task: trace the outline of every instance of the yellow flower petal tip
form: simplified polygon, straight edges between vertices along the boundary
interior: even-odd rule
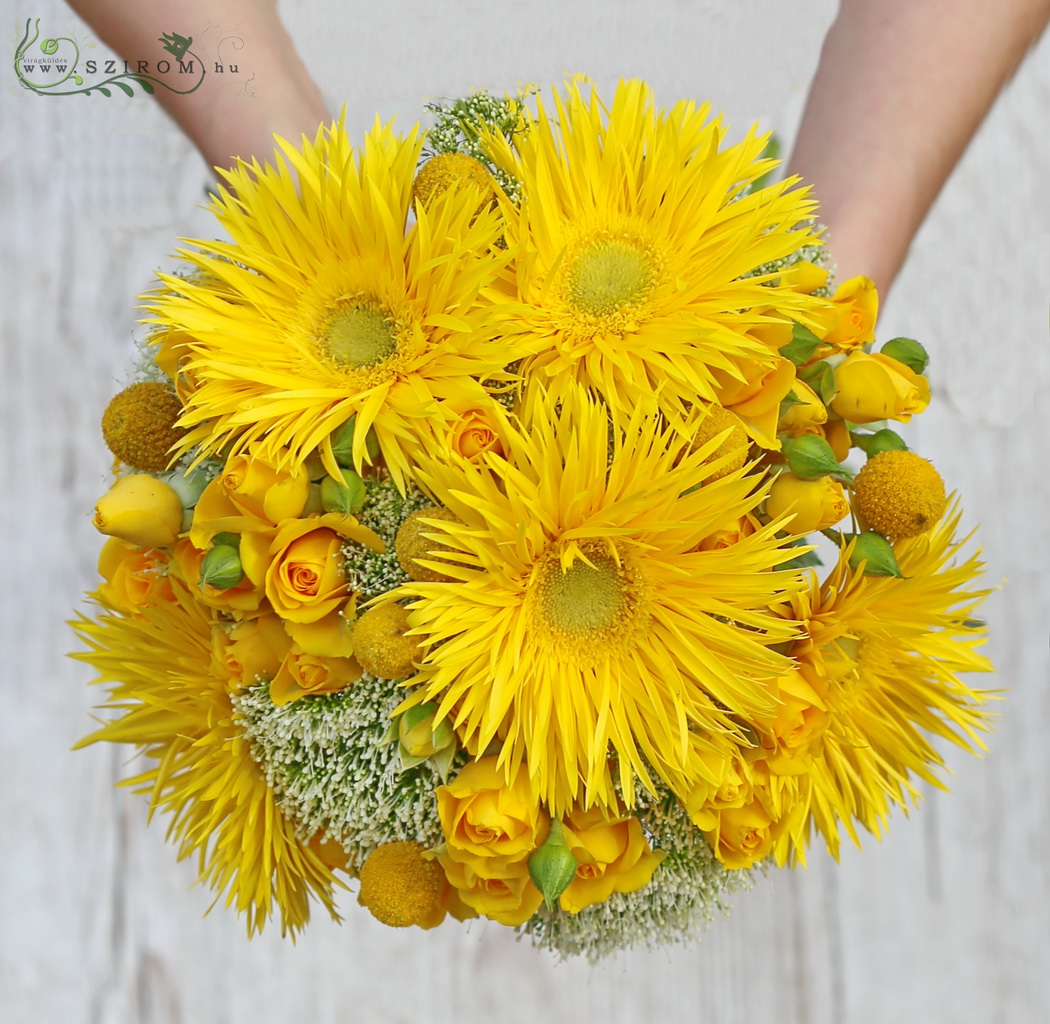
[[[911,451],[895,450],[881,453],[868,460],[857,476],[854,485],[854,508],[875,531],[889,537],[903,539],[917,536],[927,531],[939,521],[944,513],[947,501],[943,480],[931,463]]]
[[[428,506],[410,515],[401,526],[395,539],[395,550],[398,561],[404,571],[412,580],[427,582],[448,582],[452,578],[423,564],[419,560],[443,561],[438,554],[443,551],[451,551],[450,547],[430,538],[440,533],[440,529],[427,522],[433,520],[457,522],[456,516],[447,509],[435,506]]]
[[[358,900],[380,922],[392,927],[431,926],[434,915],[439,913],[445,882],[443,869],[437,861],[426,858],[424,845],[411,841],[399,841],[378,846],[366,859],[360,871],[360,888]]]

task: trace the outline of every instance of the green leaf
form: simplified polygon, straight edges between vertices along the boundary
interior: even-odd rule
[[[805,364],[811,359],[821,343],[820,339],[811,331],[802,324],[795,322],[792,328],[792,340],[780,349],[780,354],[794,363],[798,366]]]
[[[113,83],[127,95],[130,96],[134,96],[134,91],[129,85],[124,82],[118,80]]]
[[[155,88],[149,80],[145,78],[139,78],[137,80],[142,89],[148,94],[155,94]]]

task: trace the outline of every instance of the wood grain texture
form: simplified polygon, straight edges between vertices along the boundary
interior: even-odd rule
[[[1047,648],[1050,486],[1044,469],[1050,390],[1046,327],[1048,241],[1046,109],[1050,108],[1050,42],[1045,40],[1004,95],[930,216],[882,320],[882,333],[917,336],[931,349],[936,405],[907,429],[908,437],[963,495],[969,524],[980,524],[990,583],[1006,582],[989,600],[990,650],[1007,697],[983,763],[949,751],[952,793],[931,793],[909,820],[899,814],[886,840],[832,862],[817,853],[808,871],[770,873],[698,947],[624,954],[600,966],[556,962],[495,926],[444,927],[433,933],[387,930],[345,898],[343,926],[318,918],[295,946],[272,932],[248,944],[241,923],[194,883],[192,865],[176,863],[160,820],[146,829],[144,801],[112,786],[132,770],[122,749],[68,750],[90,726],[89,671],[61,656],[74,642],[63,623],[94,580],[98,543],[88,512],[107,482],[108,461],[97,432],[99,410],[129,374],[136,298],[167,259],[176,237],[211,231],[199,209],[206,171],[185,142],[145,97],[44,99],[0,90],[0,168],[3,475],[0,710],[0,860],[6,875],[0,915],[0,1023],[5,1024],[168,1024],[519,1021],[835,1024],[1041,1024],[1049,1004],[1050,693]],[[817,0],[793,4],[655,2],[392,2],[376,10],[297,0],[283,5],[286,19],[333,108],[346,101],[351,132],[363,131],[377,110],[408,126],[423,97],[550,80],[582,67],[607,89],[620,73],[650,77],[662,98],[709,97],[739,129],[755,118],[791,133],[833,4]],[[65,32],[76,21],[56,0],[8,17],[41,17]]]

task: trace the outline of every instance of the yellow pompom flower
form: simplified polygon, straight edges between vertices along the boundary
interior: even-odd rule
[[[395,550],[398,561],[405,573],[413,580],[432,582],[448,581],[450,577],[425,563],[441,562],[440,552],[449,550],[437,536],[430,520],[455,521],[455,516],[447,509],[435,506],[430,506],[413,512],[399,528],[395,541]]]
[[[156,325],[184,336],[185,368],[194,382],[181,423],[188,430],[177,450],[214,454],[231,444],[234,456],[250,448],[278,468],[297,465],[319,445],[329,473],[338,475],[329,435],[353,416],[357,418],[353,456],[357,469],[367,460],[366,439],[373,430],[390,473],[400,485],[409,471],[412,450],[446,432],[455,416],[444,401],[483,405],[488,393],[479,380],[500,379],[505,366],[520,354],[505,328],[498,332],[490,298],[480,299],[512,254],[495,246],[503,227],[496,209],[478,210],[476,189],[451,189],[429,199],[408,227],[414,174],[422,141],[416,129],[404,139],[378,123],[357,152],[338,121],[298,148],[282,140],[273,165],[241,164],[223,174],[232,191],[221,190],[212,208],[230,242],[198,242],[180,254],[201,273],[183,279],[163,275],[164,289],[146,300]]]
[[[443,869],[437,861],[427,858],[422,844],[412,841],[398,841],[380,845],[369,854],[359,872],[360,886],[357,903],[367,908],[378,921],[392,927],[406,927],[415,925],[428,929],[440,924],[446,914],[442,906],[442,896],[447,885]]]
[[[747,186],[775,166],[760,156],[767,140],[750,132],[741,143],[720,150],[726,130],[718,119],[708,120],[709,107],[681,101],[668,111],[656,107],[651,88],[639,81],[621,82],[608,109],[589,85],[577,79],[555,94],[552,109],[539,100],[534,115],[523,109],[523,130],[510,139],[483,131],[481,140],[496,164],[523,184],[521,205],[502,200],[507,242],[519,254],[504,276],[507,290],[518,300],[531,354],[521,372],[539,378],[557,398],[572,381],[594,388],[619,412],[629,411],[642,395],[655,394],[662,408],[672,413],[686,404],[715,400],[715,369],[739,378],[738,362],[749,358],[772,366],[776,355],[749,331],[791,320],[814,323],[811,314],[828,303],[781,284],[779,274],[745,275],[819,241],[808,226],[816,205],[794,177],[746,194]]]
[[[467,186],[473,187],[480,194],[479,209],[494,204],[496,197],[491,176],[482,163],[475,158],[463,153],[446,153],[437,155],[426,161],[416,176],[412,187],[413,202],[416,207],[425,206],[433,198],[452,188]]]
[[[356,659],[364,670],[379,678],[388,679],[402,679],[412,674],[415,661],[419,660],[422,654],[418,639],[406,634],[409,628],[408,610],[398,604],[386,604],[367,610],[355,623],[350,637]]]
[[[102,417],[102,431],[104,442],[117,459],[135,469],[148,472],[159,472],[167,468],[171,460],[171,451],[185,432],[175,425],[182,412],[182,403],[176,394],[166,385],[155,382],[141,382],[124,389],[111,399]]]
[[[888,537],[902,539],[917,536],[932,528],[944,513],[947,501],[943,480],[933,465],[913,452],[905,450],[892,450],[877,454],[866,462],[854,481],[854,510],[876,531]]]

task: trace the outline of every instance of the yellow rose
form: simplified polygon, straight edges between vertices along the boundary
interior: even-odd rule
[[[844,351],[858,349],[874,340],[874,329],[878,311],[878,294],[872,281],[866,277],[859,276],[842,283],[837,289],[832,299],[831,321],[829,329],[822,341]]]
[[[848,456],[853,443],[849,431],[844,419],[833,418],[824,426],[824,435],[832,449],[834,456],[839,462],[843,462]]]
[[[813,480],[803,480],[788,472],[783,472],[778,475],[771,488],[766,503],[766,513],[774,519],[792,512],[795,517],[786,525],[793,533],[806,534],[825,529],[839,522],[849,511],[849,504],[842,484],[826,476]]]
[[[473,460],[485,452],[493,452],[498,455],[504,454],[504,444],[500,435],[499,424],[491,410],[476,407],[465,410],[453,426],[449,444],[453,451],[469,460]]]
[[[173,573],[185,583],[194,597],[209,607],[233,613],[252,613],[259,608],[264,596],[262,589],[246,575],[233,587],[221,589],[207,584],[200,586],[201,568],[206,552],[195,546],[190,538],[182,538],[175,548],[171,566]]]
[[[448,858],[467,865],[480,876],[488,878],[504,877],[507,865],[525,862],[528,856],[545,838],[549,829],[549,819],[532,790],[526,770],[519,771],[513,785],[507,786],[502,769],[496,768],[496,757],[484,757],[465,766],[450,784],[436,789],[438,812],[446,842]]]
[[[313,623],[338,609],[347,600],[347,585],[344,577],[340,549],[347,538],[381,552],[385,549],[382,542],[372,531],[360,525],[352,517],[330,513],[316,517],[286,520],[273,530],[242,534],[240,550],[241,562],[246,576],[257,586],[262,586],[274,610],[283,618],[292,622]]]
[[[279,617],[270,611],[255,618],[239,621],[228,631],[220,626],[215,627],[213,635],[213,653],[220,673],[226,677],[228,690],[235,691],[253,686],[261,681],[273,679],[292,645]]]
[[[98,588],[99,595],[105,604],[117,611],[136,616],[140,615],[142,609],[174,598],[167,572],[168,557],[165,553],[152,549],[144,550],[116,537],[110,537],[103,546],[98,562],[98,570],[104,581]]]
[[[105,535],[116,537],[142,548],[164,547],[174,543],[181,529],[183,510],[182,504],[176,492],[167,484],[148,474],[132,474],[118,479],[96,504],[93,522],[96,528]]]
[[[714,531],[703,539],[698,546],[698,550],[703,551],[722,550],[735,544],[747,537],[753,535],[758,524],[757,520],[749,514],[745,514],[729,526]]]
[[[325,616],[313,622],[298,622],[288,621],[283,625],[288,634],[300,649],[307,653],[328,658],[341,658],[350,657],[353,653],[352,628],[356,613],[356,598],[352,597],[347,602]]]
[[[506,865],[499,877],[487,877],[479,874],[469,865],[453,859],[444,853],[439,853],[437,858],[445,870],[446,876],[461,902],[478,913],[507,926],[519,926],[535,914],[544,899],[531,880],[525,859]]]
[[[772,818],[756,799],[743,807],[726,809],[719,812],[717,826],[713,829],[704,831],[718,860],[730,869],[748,868],[764,858],[772,851],[775,839]]]
[[[808,771],[812,746],[825,731],[828,716],[820,697],[799,670],[793,670],[778,680],[778,706],[762,738],[763,747],[769,752],[764,761],[771,772],[778,775],[801,775]]]
[[[648,884],[654,871],[665,856],[664,852],[651,850],[637,818],[630,816],[608,818],[599,807],[594,807],[585,811],[576,807],[565,819],[565,842],[577,860],[576,876],[559,898],[562,910],[574,914],[588,906],[605,901],[614,892],[634,892]]]
[[[851,423],[867,423],[888,419],[906,422],[914,415],[922,412],[930,401],[930,390],[926,378],[894,359],[879,353],[852,352],[835,370],[835,385],[837,392],[831,403],[832,412]]]
[[[820,433],[820,427],[827,422],[827,411],[822,400],[805,382],[796,379],[791,392],[798,401],[790,406],[780,417],[777,427],[778,433],[785,433],[793,437],[798,437],[806,433]]]
[[[217,534],[227,532],[240,533],[268,528],[284,520],[298,518],[304,509],[310,490],[310,479],[302,467],[278,470],[270,463],[252,454],[242,454],[228,458],[222,473],[211,481],[201,495],[195,508],[190,537],[198,548],[206,548]]]
[[[282,706],[305,697],[337,692],[357,682],[361,676],[361,666],[351,657],[327,658],[304,652],[295,644],[290,649],[270,683],[269,694],[274,705]]]
[[[778,449],[779,443],[775,436],[780,404],[791,390],[796,380],[796,368],[790,360],[777,355],[768,364],[749,359],[739,360],[737,375],[716,368],[712,371],[715,379],[716,393],[719,404],[739,416],[750,436],[765,448]]]

